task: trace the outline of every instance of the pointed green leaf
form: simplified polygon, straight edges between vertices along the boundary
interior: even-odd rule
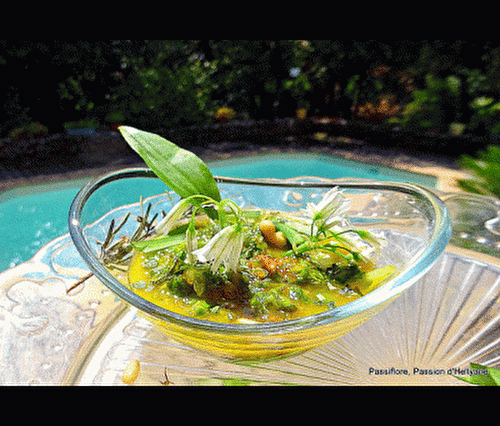
[[[472,370],[481,370],[483,374],[473,374],[468,377],[453,376],[458,379],[466,382],[472,384],[480,386],[498,386],[500,382],[500,371],[496,369],[473,363],[469,363]]]
[[[171,235],[163,236],[149,240],[145,240],[131,243],[135,249],[143,252],[148,253],[160,250],[178,245],[185,241],[185,234],[179,235]]]
[[[489,374],[489,375],[494,381],[496,385],[496,386],[500,386],[500,372],[498,369],[488,368]]]
[[[290,243],[293,245],[297,245],[300,244],[306,240],[303,234],[291,226],[281,223],[277,221],[272,221],[278,231],[282,232]]]
[[[484,376],[488,378],[489,379],[485,379],[485,380],[489,386],[498,386],[500,382],[500,371],[497,369],[489,367],[479,364],[471,363],[471,369],[483,369],[487,370],[488,374]]]
[[[186,198],[192,195],[205,195],[217,201],[222,200],[214,178],[205,163],[193,153],[183,149],[171,142],[158,135],[122,125],[119,130],[127,142],[143,159],[146,163],[162,181],[180,196]]]

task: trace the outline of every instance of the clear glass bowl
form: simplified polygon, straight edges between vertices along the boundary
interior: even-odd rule
[[[353,179],[298,178],[283,180],[265,179],[251,180],[221,177],[216,177],[222,198],[231,198],[242,207],[247,207],[295,212],[305,207],[307,202],[319,202],[322,193],[337,185],[351,201],[350,217],[353,228],[370,230],[387,240],[376,266],[394,264],[399,272],[373,292],[345,305],[305,318],[266,324],[224,324],[188,317],[164,309],[140,297],[114,277],[99,261],[100,242],[104,241],[111,222],[120,223],[127,213],[140,216],[141,210],[151,203],[151,216],[167,212],[180,197],[171,191],[148,169],[127,169],[105,175],[82,188],[71,205],[69,216],[69,230],[76,248],[95,276],[117,296],[135,308],[167,335],[183,343],[231,361],[265,361],[297,354],[332,341],[352,330],[386,307],[399,295],[411,286],[436,262],[447,246],[451,233],[450,219],[446,207],[433,193],[423,187],[404,183],[390,183]],[[136,220],[128,220],[119,235],[131,235],[137,226]]]

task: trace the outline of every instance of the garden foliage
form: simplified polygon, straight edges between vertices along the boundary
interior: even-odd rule
[[[92,120],[99,126],[107,126],[117,119],[124,124],[152,130],[159,128],[171,129],[215,123],[219,109],[226,108],[233,110],[232,119],[269,119],[294,117],[298,108],[310,115],[342,118],[398,127],[404,131],[415,133],[432,131],[441,134],[459,135],[463,134],[488,135],[500,132],[500,46],[489,42],[425,40],[419,41],[255,40],[164,40],[52,41],[34,42],[1,40],[0,48],[0,136],[5,137],[13,130],[36,122],[45,126],[51,134],[64,131],[64,123]]]
[[[495,145],[490,145],[484,150],[478,152],[477,157],[466,155],[462,156],[460,160],[460,165],[473,173],[474,177],[470,179],[464,179],[459,181],[460,186],[465,190],[483,195],[500,197],[500,147]]]

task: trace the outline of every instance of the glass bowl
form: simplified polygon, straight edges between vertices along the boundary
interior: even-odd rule
[[[335,186],[344,191],[344,195],[351,200],[349,215],[353,228],[368,230],[385,238],[386,242],[377,261],[377,267],[393,263],[399,272],[369,294],[347,304],[304,318],[265,324],[225,324],[193,318],[169,311],[141,298],[111,274],[99,260],[100,242],[104,241],[111,222],[120,223],[127,213],[138,216],[151,204],[150,217],[168,211],[180,198],[162,183],[150,169],[135,168],[109,173],[91,182],[81,189],[70,207],[69,230],[76,248],[94,275],[118,297],[135,308],[167,335],[180,342],[234,362],[263,361],[295,355],[332,341],[352,330],[386,307],[399,295],[411,286],[436,262],[447,246],[451,233],[450,219],[446,207],[435,195],[424,187],[403,183],[387,183],[356,179],[332,179],[305,177],[284,180],[274,179],[259,179],[251,180],[215,176],[222,198],[231,198],[242,207],[297,212],[309,202],[319,202],[322,194]],[[137,221],[128,219],[118,235],[131,235],[137,227]]]

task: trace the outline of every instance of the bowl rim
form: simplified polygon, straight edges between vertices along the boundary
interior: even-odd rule
[[[412,195],[424,201],[433,219],[434,227],[428,244],[417,258],[412,260],[400,273],[383,285],[367,295],[341,306],[329,309],[320,313],[301,318],[276,322],[252,324],[221,323],[187,316],[170,311],[142,298],[115,279],[99,261],[88,243],[81,226],[81,216],[86,202],[99,188],[114,181],[132,178],[158,178],[150,168],[126,168],[104,174],[89,182],[77,193],[70,207],[68,219],[69,232],[78,252],[97,278],[117,296],[140,311],[159,320],[167,321],[183,326],[200,330],[233,334],[274,334],[294,331],[341,320],[370,309],[388,301],[408,288],[430,268],[445,250],[451,236],[451,227],[450,216],[444,203],[429,189],[417,184],[394,182],[386,182],[355,178],[330,179],[310,176],[287,179],[264,178],[258,179],[250,179],[214,176],[217,183],[242,184],[255,186],[290,187],[304,188],[308,187],[327,188],[338,187],[342,189],[368,189],[399,192]],[[318,179],[315,181],[306,181],[300,179]]]

